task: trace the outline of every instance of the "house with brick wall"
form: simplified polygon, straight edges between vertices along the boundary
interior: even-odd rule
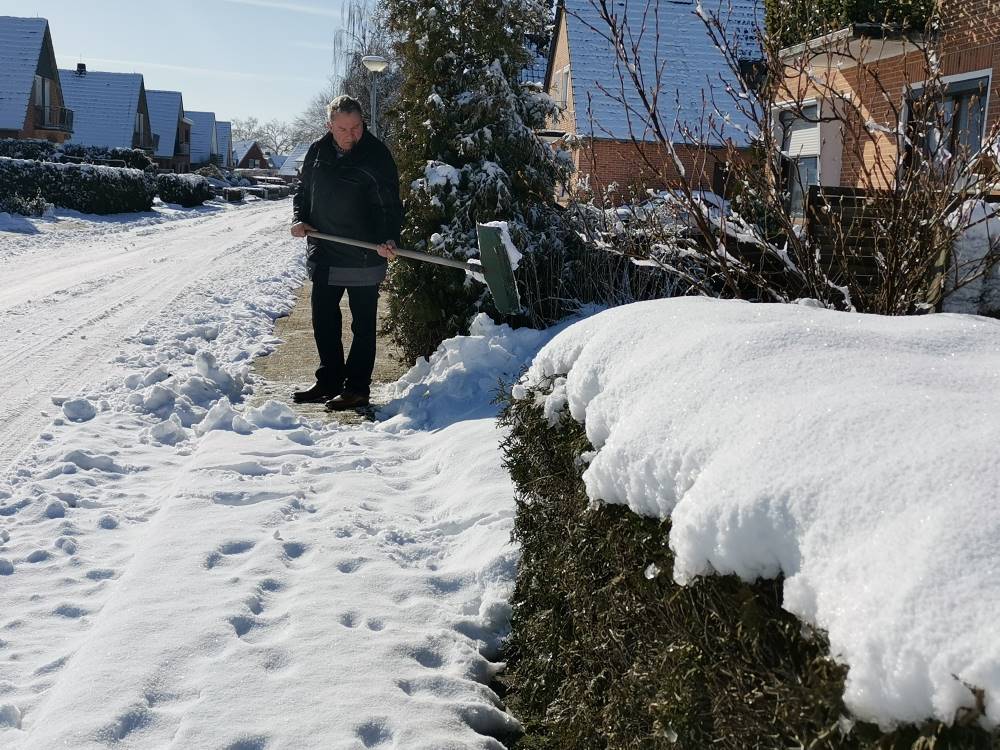
[[[543,88],[562,108],[559,116],[547,123],[543,136],[553,140],[572,139],[581,145],[573,151],[575,171],[573,189],[588,188],[598,199],[612,183],[625,193],[668,187],[680,174],[665,142],[672,144],[686,175],[696,187],[722,192],[721,181],[728,152],[725,141],[743,144],[745,119],[727,95],[715,96],[735,75],[699,17],[697,0],[643,0],[624,4],[608,3],[626,40],[627,60],[621,60],[609,38],[609,25],[600,14],[598,0],[559,0]],[[755,33],[762,23],[763,5],[755,0],[727,0],[716,7],[734,47],[747,61],[760,57]],[[657,137],[643,99],[653,101],[663,137]],[[642,73],[641,90],[630,77],[630,63]]]
[[[236,168],[243,169],[266,169],[270,168],[270,161],[262,148],[258,142],[254,140],[233,141],[233,157]]]
[[[0,138],[42,139],[57,143],[63,143],[73,133],[74,111],[65,104],[48,21],[43,18],[27,18],[0,16]]]
[[[780,51],[787,73],[774,103],[793,210],[801,211],[809,186],[868,189],[891,188],[913,159],[925,156],[957,155],[967,159],[983,158],[1000,114],[1000,4],[992,0],[940,0],[940,23],[932,33],[876,24],[857,24]],[[851,118],[843,116],[842,103],[852,102]],[[921,94],[932,80],[935,92],[932,98]],[[864,122],[863,134],[848,121]],[[939,64],[939,77],[931,70]]]

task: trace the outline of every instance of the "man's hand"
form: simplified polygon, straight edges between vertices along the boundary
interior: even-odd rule
[[[296,222],[290,227],[291,235],[295,237],[305,237],[307,233],[316,231],[316,229],[310,225],[304,222]]]
[[[379,255],[390,260],[394,260],[396,256],[396,246],[394,240],[389,240],[379,245],[376,250]]]

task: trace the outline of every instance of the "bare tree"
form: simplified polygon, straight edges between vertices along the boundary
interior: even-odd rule
[[[862,33],[831,34],[816,42],[782,49],[776,37],[757,27],[751,36],[734,32],[732,4],[700,2],[695,8],[713,45],[723,57],[725,73],[705,82],[700,118],[681,122],[671,117],[674,93],[661,84],[671,60],[644,52],[661,34],[657,0],[646,0],[641,12],[604,0],[591,0],[594,11],[585,21],[615,50],[618,84],[601,92],[624,110],[638,158],[672,190],[674,210],[692,230],[686,238],[648,244],[650,257],[703,293],[781,300],[810,295],[831,307],[889,314],[905,314],[933,309],[945,294],[982,277],[1000,258],[995,245],[976,258],[956,259],[951,251],[956,238],[983,215],[956,210],[996,179],[996,166],[989,157],[1000,141],[996,127],[979,142],[963,135],[948,106],[934,18],[921,30],[878,25]],[[789,148],[790,135],[803,123],[823,128],[842,142],[844,167],[850,166],[852,189],[809,189],[809,179]],[[706,203],[704,174],[722,157],[728,171],[726,183],[734,211],[716,211]],[[904,48],[903,64],[886,66],[872,53],[890,40]],[[972,93],[972,106],[980,113],[986,91]],[[748,66],[748,47],[756,47],[757,64]],[[658,160],[645,142],[653,141],[665,157]],[[956,4],[955,14],[969,12]]]

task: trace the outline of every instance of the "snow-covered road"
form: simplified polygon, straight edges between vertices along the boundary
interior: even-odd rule
[[[246,272],[244,252],[250,244],[256,247],[287,243],[287,202],[259,203],[247,208],[205,210],[190,218],[159,223],[65,220],[35,236],[0,232],[0,394],[0,476],[26,447],[26,439],[38,434],[50,418],[42,413],[51,407],[51,395],[98,385],[114,369],[107,354],[176,300],[181,291],[204,279],[220,279]]]
[[[56,219],[0,221],[0,449],[6,472],[0,472],[0,747],[12,750],[134,748],[234,750],[403,748],[499,750],[518,726],[489,687],[518,555],[509,541],[514,512],[513,491],[502,465],[491,397],[497,375],[518,371],[547,335],[477,323],[475,335],[453,341],[390,388],[384,422],[351,427],[306,421],[275,401],[248,409],[251,359],[273,349],[273,319],[288,312],[304,276],[302,245],[289,237],[287,201],[181,212],[160,206],[153,214],[109,220],[59,213]]]

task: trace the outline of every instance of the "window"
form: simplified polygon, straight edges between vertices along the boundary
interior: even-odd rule
[[[570,69],[567,65],[560,73],[560,79],[559,92],[560,96],[559,101],[561,106],[565,108],[568,107],[569,92],[570,84]]]
[[[989,80],[987,76],[948,83],[945,87],[942,99],[934,102],[925,97],[922,90],[915,92],[910,99],[909,135],[912,148],[917,149],[919,154],[933,161],[948,160],[955,156],[964,159],[974,156],[981,150],[985,122]]]
[[[785,189],[788,193],[789,209],[792,217],[804,217],[809,186],[819,184],[819,162],[820,142],[818,105],[803,106],[798,113],[788,110],[781,112],[778,119],[781,128],[782,154],[785,159],[784,169]]]

